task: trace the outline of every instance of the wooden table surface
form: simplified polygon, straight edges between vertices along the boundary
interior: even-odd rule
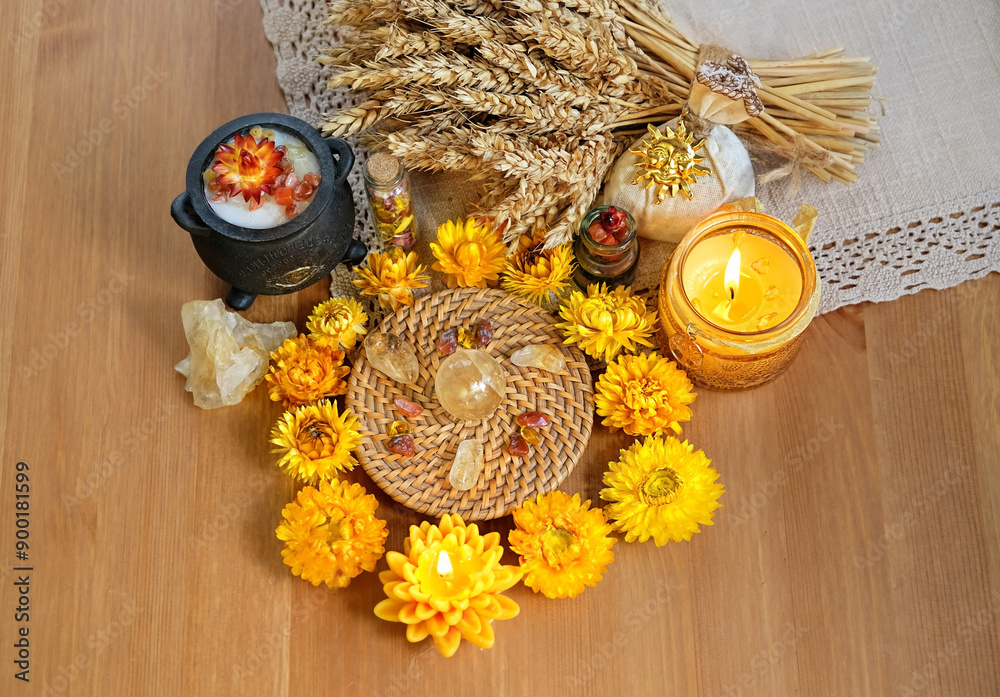
[[[464,644],[453,659],[442,659],[429,643],[407,644],[401,626],[376,620],[371,610],[382,595],[376,576],[368,573],[340,592],[316,588],[293,577],[282,563],[274,530],[294,485],[275,469],[265,435],[282,410],[260,389],[236,407],[208,412],[195,408],[173,366],[187,351],[179,314],[185,300],[218,298],[227,289],[201,265],[188,238],[167,216],[192,150],[217,125],[248,112],[285,110],[255,0],[187,2],[12,0],[6,4],[0,64],[0,134],[4,135],[0,240],[0,393],[0,558],[0,695],[242,696],[329,695],[566,695],[980,696],[1000,694],[1000,381],[996,345],[1000,338],[1000,275],[941,292],[927,291],[892,303],[848,308],[817,318],[791,371],[769,386],[744,394],[700,393],[684,434],[714,460],[726,489],[715,523],[688,543],[615,545],[616,559],[604,581],[574,600],[550,601],[521,586],[510,591],[523,610],[516,619],[496,623],[496,647],[486,652]],[[604,467],[630,439],[599,429],[565,488],[594,499]],[[247,316],[256,321],[303,318],[325,291],[321,286],[292,296],[260,299]],[[17,462],[29,466],[29,559],[15,558]],[[421,517],[381,497],[393,550]],[[28,684],[15,678],[20,628],[28,628]],[[25,589],[30,619],[15,619]],[[483,526],[507,533],[509,518]]]

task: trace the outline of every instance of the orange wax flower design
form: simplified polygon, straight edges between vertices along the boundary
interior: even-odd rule
[[[442,656],[449,657],[456,653],[462,638],[481,648],[491,648],[495,639],[491,621],[513,618],[519,613],[519,605],[501,594],[521,580],[522,571],[519,567],[500,565],[503,550],[498,532],[480,535],[476,524],[467,526],[458,514],[443,516],[438,526],[425,521],[419,526],[411,525],[408,539],[404,541],[404,553],[388,552],[386,558],[390,569],[379,574],[387,598],[376,605],[374,614],[383,620],[405,623],[408,642],[418,642],[430,635]]]
[[[260,203],[262,193],[271,194],[276,178],[284,172],[278,165],[285,153],[275,150],[275,143],[266,137],[257,142],[252,135],[244,136],[237,133],[232,144],[221,144],[215,154],[216,161],[211,169],[220,175],[216,181],[231,188],[229,194],[232,198],[241,192],[245,202],[253,198],[256,203]]]
[[[281,401],[286,408],[299,405],[313,404],[324,398],[347,394],[347,385],[343,378],[350,372],[350,368],[343,365],[344,353],[325,343],[319,343],[303,334],[296,338],[287,340],[271,356],[273,363],[266,378],[269,385],[269,395],[272,401]]]

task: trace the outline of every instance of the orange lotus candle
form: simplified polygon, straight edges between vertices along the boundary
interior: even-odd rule
[[[514,618],[519,612],[518,604],[501,594],[521,579],[521,567],[500,565],[503,550],[498,532],[480,535],[476,524],[467,526],[458,514],[444,516],[438,526],[425,521],[419,526],[411,525],[409,537],[404,543],[404,553],[390,552],[385,556],[390,569],[379,574],[387,597],[375,607],[375,616],[388,621],[405,623],[408,642],[419,642],[430,635],[441,654],[448,657],[455,653],[463,639],[481,648],[491,648],[494,642],[492,621]]]
[[[703,387],[725,390],[747,389],[773,379],[788,366],[798,349],[803,332],[818,307],[819,289],[814,262],[804,241],[790,226],[762,213],[738,211],[717,214],[700,223],[678,244],[664,270],[659,299],[661,323],[660,342],[685,368],[693,382]]]

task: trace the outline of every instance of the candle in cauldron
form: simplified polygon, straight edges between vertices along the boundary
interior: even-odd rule
[[[799,348],[803,333],[818,306],[819,286],[814,263],[803,239],[793,229],[772,217],[750,211],[718,213],[699,224],[679,243],[665,268],[660,290],[661,344],[685,367],[692,381],[701,386],[724,390],[748,389],[773,379],[788,366]]]

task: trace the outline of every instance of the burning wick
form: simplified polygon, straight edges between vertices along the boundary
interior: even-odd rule
[[[733,252],[727,265],[724,276],[725,285],[730,295],[730,301],[735,300],[735,296],[739,285],[741,256],[738,247]]]
[[[438,556],[436,568],[438,575],[446,579],[451,577],[453,573],[453,567],[450,561],[450,558],[447,552],[443,551]]]

